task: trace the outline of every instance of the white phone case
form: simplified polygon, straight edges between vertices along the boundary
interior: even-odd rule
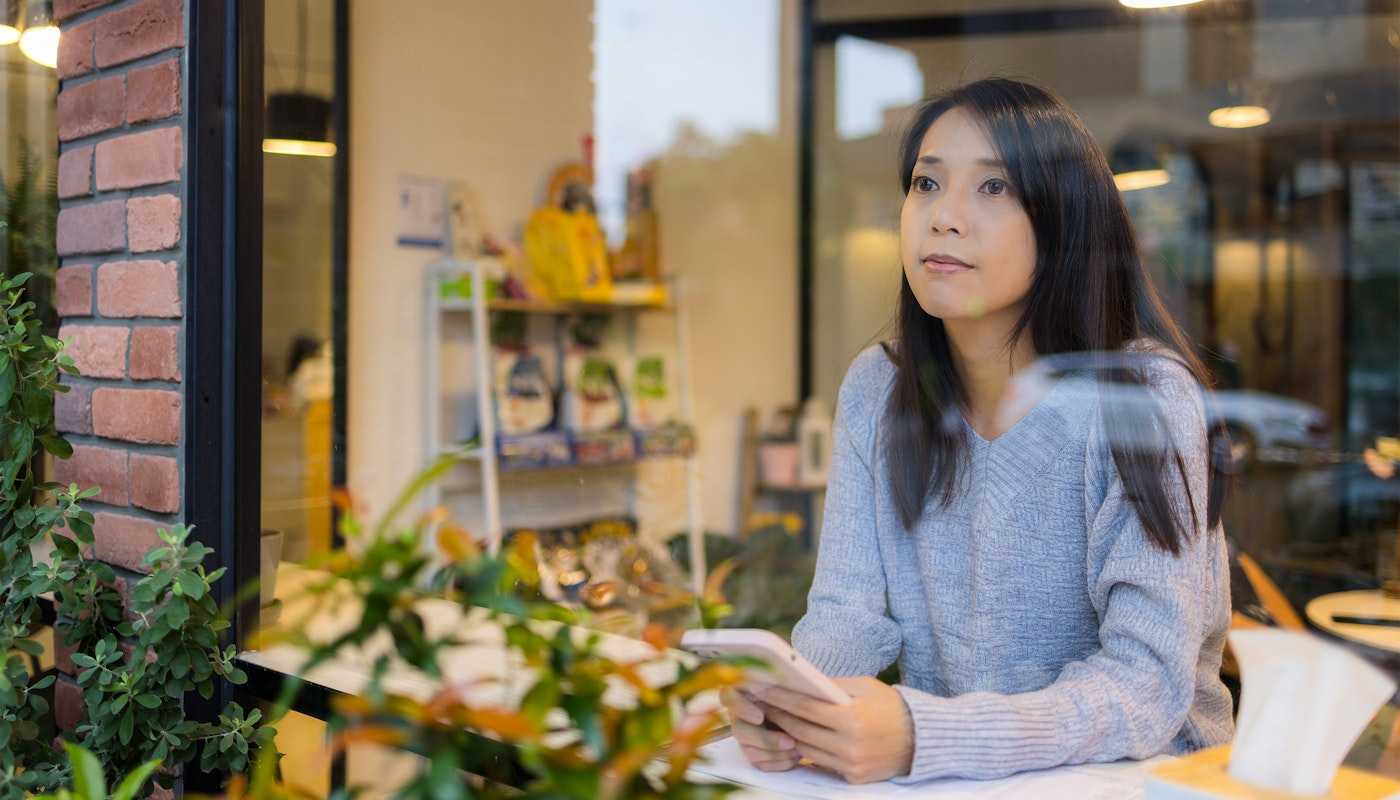
[[[756,684],[776,685],[840,705],[851,703],[851,697],[818,669],[800,655],[782,638],[768,631],[759,629],[698,629],[685,632],[681,641],[681,647],[703,657],[730,655],[749,656],[763,661],[770,665],[770,669],[753,668],[746,671],[746,680]]]

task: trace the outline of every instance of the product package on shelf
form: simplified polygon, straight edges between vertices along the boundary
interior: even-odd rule
[[[626,192],[626,237],[623,245],[613,261],[613,278],[618,285],[627,280],[655,285],[660,279],[659,225],[653,202],[653,168],[642,168],[628,174]]]
[[[565,356],[564,428],[575,434],[588,434],[606,431],[623,426],[625,422],[623,394],[614,365],[599,353],[589,350],[574,350]]]
[[[554,299],[606,302],[611,299],[611,274],[605,240],[597,220],[592,193],[592,169],[585,164],[571,164],[560,168],[551,179],[546,204],[532,213],[525,227],[524,238],[525,251],[533,273]]]
[[[537,433],[514,435],[502,434],[497,437],[497,450],[501,471],[516,471],[564,466],[573,464],[573,450],[567,435],[559,431],[543,431]]]
[[[540,357],[523,348],[497,348],[494,352],[496,409],[500,433],[509,436],[537,433],[550,427],[554,421],[554,391],[547,378]]]
[[[598,466],[628,462],[636,458],[637,452],[632,432],[624,428],[592,432],[577,432],[570,435],[574,462],[581,465]]]
[[[664,424],[674,420],[676,413],[674,394],[667,379],[664,358],[658,355],[649,355],[633,359],[628,382],[627,410],[629,426],[640,431],[658,428]]]
[[[695,449],[695,436],[692,426],[677,422],[670,422],[651,429],[633,431],[636,442],[636,452],[639,457],[688,456],[693,454]]]
[[[443,275],[438,282],[438,296],[444,300],[470,300],[473,296],[473,280],[470,272],[465,269],[454,274]],[[502,296],[508,275],[507,266],[498,259],[489,257],[480,257],[477,262],[482,269],[487,301]]]

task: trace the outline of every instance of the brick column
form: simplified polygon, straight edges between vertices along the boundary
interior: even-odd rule
[[[59,135],[57,250],[61,260],[55,292],[61,334],[83,377],[69,380],[72,390],[57,401],[58,426],[74,445],[73,459],[55,463],[55,480],[100,488],[90,507],[95,515],[96,554],[128,579],[141,570],[143,554],[158,542],[156,528],[176,525],[181,513],[182,365],[184,274],[184,93],[186,20],[183,0],[53,0],[53,10],[62,30],[58,62],[57,126]],[[81,706],[74,684],[60,683],[58,720],[72,725]]]

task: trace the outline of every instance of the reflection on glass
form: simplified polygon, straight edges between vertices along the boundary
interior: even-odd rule
[[[0,24],[0,192],[0,272],[8,276],[31,271],[35,276],[26,287],[38,305],[38,315],[50,332],[56,330],[57,318],[51,303],[53,280],[57,266],[54,235],[58,201],[56,187],[57,132],[54,111],[58,85],[52,65],[44,66],[25,54],[18,45],[19,31]]]
[[[898,39],[868,44],[905,53],[926,86],[943,86],[994,74],[1025,75],[1059,92],[1080,114],[1106,150],[1148,262],[1172,312],[1201,347],[1217,379],[1209,421],[1236,478],[1224,525],[1234,544],[1264,565],[1300,612],[1313,597],[1340,590],[1376,587],[1393,576],[1400,488],[1365,468],[1361,451],[1400,431],[1400,134],[1400,64],[1396,58],[1398,18],[1380,14],[1191,24],[1169,13],[1131,27]],[[893,173],[895,134],[912,104],[900,98],[908,80],[900,69],[855,81],[858,67],[844,38],[816,50],[816,162],[814,374],[818,395],[832,401],[846,363],[885,329],[898,285],[899,256],[892,240],[900,204]],[[850,137],[845,108],[881,107],[884,124]],[[841,3],[826,2],[828,18],[845,17]]]
[[[334,88],[334,5],[332,0],[299,0],[268,5],[265,53],[268,133],[288,138],[270,138],[264,141],[264,226],[262,528],[281,534],[272,537],[271,550],[280,546],[280,561],[299,561],[325,552],[331,547],[331,517],[333,381],[332,325],[333,157],[336,151],[329,126]]]

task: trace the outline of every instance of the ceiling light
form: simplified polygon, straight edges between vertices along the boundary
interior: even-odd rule
[[[52,23],[51,5],[49,0],[31,0],[25,18],[25,24],[19,40],[19,47],[26,57],[38,64],[50,68],[56,68],[60,30]]]
[[[262,147],[264,153],[274,154],[321,157],[333,157],[337,151],[336,145],[330,142],[293,139],[265,138]]]
[[[1170,177],[1166,169],[1146,169],[1114,174],[1114,182],[1120,192],[1125,192],[1161,186],[1170,182]]]
[[[1201,1],[1199,0],[1120,0],[1120,3],[1125,7],[1137,9],[1147,9],[1173,7],[1190,5]]]
[[[19,41],[21,37],[20,28],[20,0],[0,0],[0,46],[9,45]]]
[[[1264,125],[1270,122],[1271,116],[1268,110],[1261,106],[1243,105],[1241,106],[1229,106],[1216,109],[1210,112],[1208,119],[1212,126],[1224,128],[1248,128]]]
[[[307,52],[307,2],[301,0],[298,10],[298,57],[297,89],[272,93],[268,96],[266,108],[266,125],[263,149],[265,153],[327,157],[336,155],[336,145],[328,140],[327,132],[332,114],[332,105],[329,99],[305,91]]]

